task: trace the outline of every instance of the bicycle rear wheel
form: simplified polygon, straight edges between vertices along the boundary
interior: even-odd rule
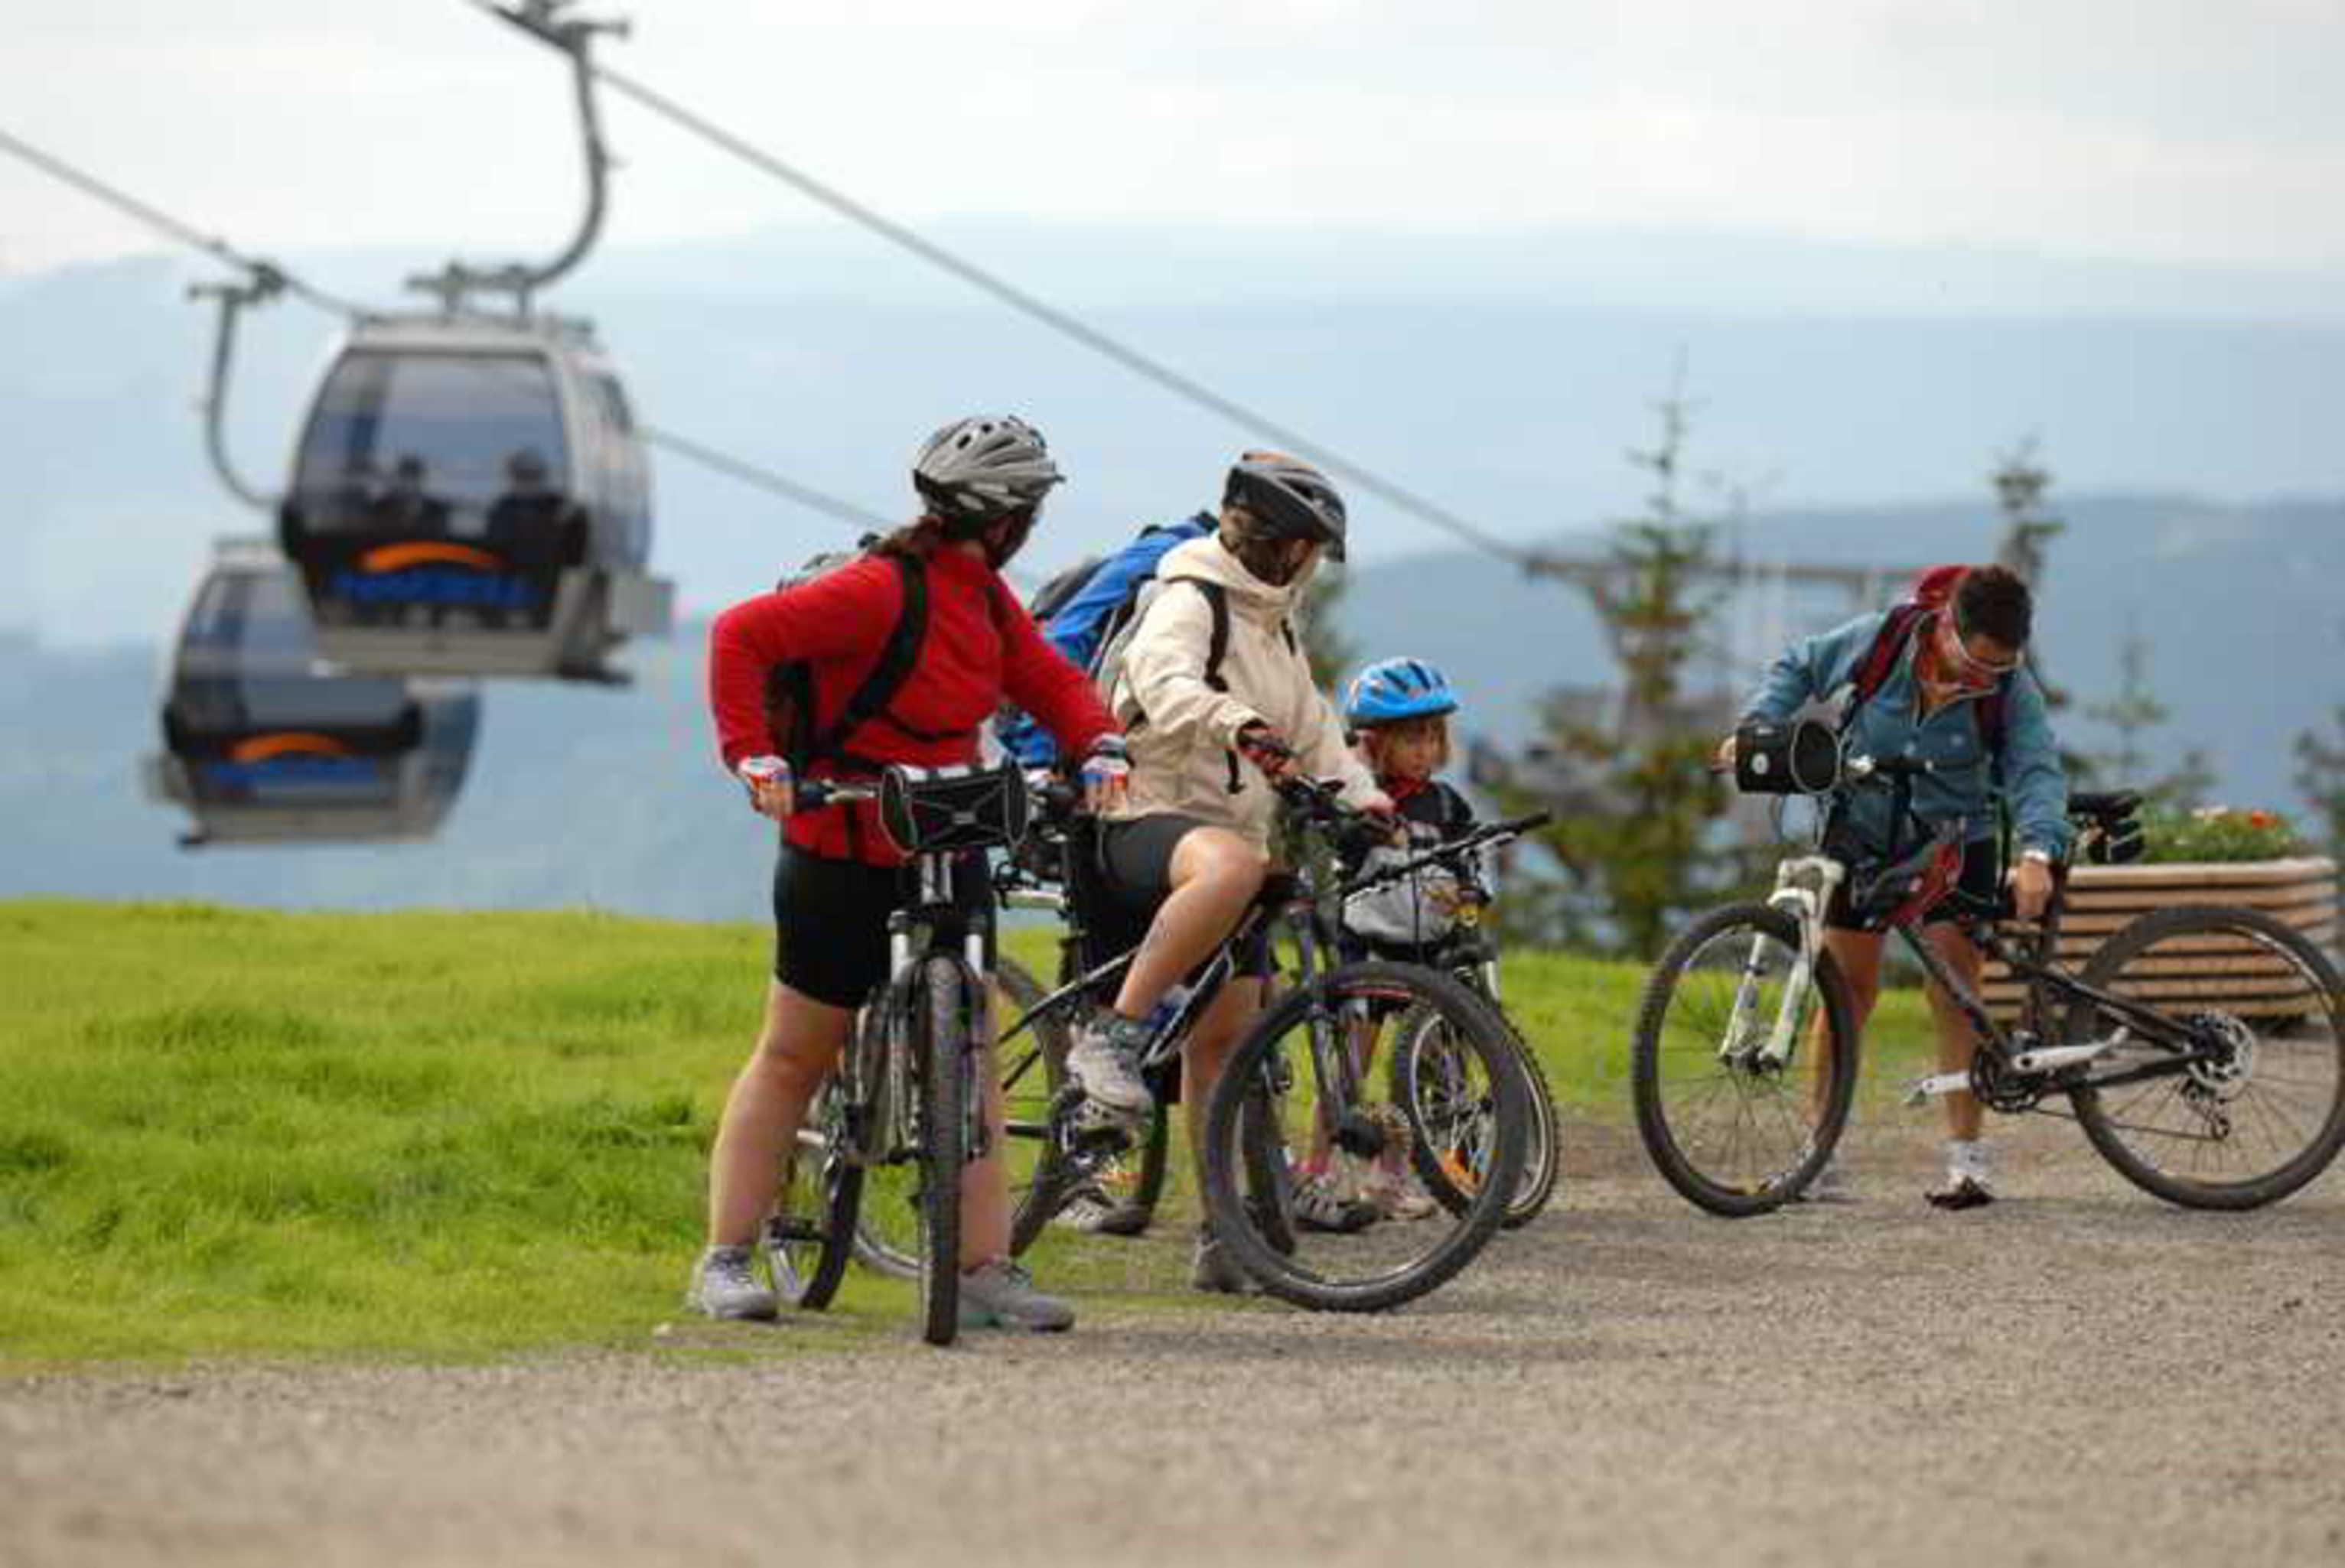
[[[2331,1164],[2345,1138],[2345,997],[2335,966],[2299,932],[2258,909],[2193,905],[2152,912],[2124,926],[2097,950],[2080,977],[2085,985],[2149,1006],[2194,1029],[2205,1058],[2129,1082],[2103,1081],[2175,1060],[2171,1045],[2133,1036],[2096,1058],[2068,1093],[2078,1120],[2097,1151],[2128,1180],[2167,1201],[2189,1208],[2238,1210],[2261,1207],[2296,1191]],[[2065,1036],[2073,1044],[2100,1039],[2121,1031],[2122,1021],[2086,998],[2070,1007]]]
[[[808,1108],[793,1152],[786,1158],[784,1179],[777,1204],[764,1229],[767,1257],[777,1294],[790,1303],[811,1311],[825,1309],[835,1296],[855,1247],[864,1170],[836,1151],[843,1138],[840,1091],[835,1079],[827,1079]]]
[[[1416,1138],[1412,1152],[1417,1177],[1435,1199],[1454,1209],[1486,1179],[1492,1136],[1487,1118],[1471,1095],[1449,1027],[1438,1012],[1415,1008],[1396,1025],[1389,1065],[1391,1098],[1408,1112]],[[1521,1183],[1508,1203],[1504,1226],[1516,1229],[1536,1217],[1550,1201],[1559,1176],[1560,1148],[1558,1117],[1552,1093],[1535,1054],[1509,1023],[1507,1027],[1530,1089],[1528,1135]]]
[[[1798,921],[1763,904],[1742,904],[1712,910],[1689,925],[1663,954],[1647,981],[1631,1046],[1632,1093],[1640,1138],[1663,1177],[1685,1198],[1710,1212],[1734,1219],[1769,1212],[1800,1194],[1829,1160],[1848,1119],[1857,1075],[1856,1037],[1845,983],[1829,952],[1818,952],[1808,995],[1792,1022],[1791,1052],[1778,1064],[1762,1052],[1777,1025],[1801,944]]]
[[[1504,1027],[1486,1002],[1447,975],[1416,966],[1366,962],[1346,966],[1284,996],[1232,1050],[1207,1111],[1204,1195],[1211,1225],[1233,1259],[1271,1294],[1315,1310],[1364,1311],[1386,1309],[1421,1296],[1453,1277],[1477,1256],[1505,1218],[1507,1196],[1518,1189],[1528,1135],[1529,1087]],[[1437,1013],[1453,1039],[1461,1091],[1490,1128],[1487,1178],[1480,1189],[1416,1220],[1381,1218],[1362,1225],[1360,1209],[1390,1212],[1380,1200],[1414,1158],[1411,1119],[1388,1094],[1388,1075],[1361,1075],[1349,1105],[1322,1076],[1313,1046],[1352,1050],[1355,1023],[1373,1011],[1406,1011],[1416,1007]]]

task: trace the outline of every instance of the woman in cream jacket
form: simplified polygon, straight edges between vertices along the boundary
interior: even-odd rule
[[[1386,814],[1393,806],[1345,743],[1341,718],[1315,684],[1292,617],[1322,551],[1341,560],[1346,524],[1342,499],[1317,469],[1280,453],[1244,453],[1228,475],[1217,532],[1176,548],[1159,565],[1155,592],[1128,640],[1110,703],[1128,732],[1132,767],[1128,801],[1102,825],[1101,862],[1114,907],[1101,913],[1103,948],[1138,945],[1112,1010],[1078,1038],[1068,1062],[1098,1121],[1131,1127],[1152,1113],[1152,1098],[1135,1065],[1148,1037],[1146,1020],[1165,993],[1213,953],[1262,887],[1280,781],[1292,777],[1340,780],[1347,804]],[[1183,1089],[1193,1155],[1202,1161],[1203,1112],[1229,1047],[1263,1007],[1270,957],[1264,950],[1241,955],[1240,971],[1192,1031],[1184,1050]],[[1201,1236],[1194,1279],[1201,1290],[1238,1290],[1244,1278]]]

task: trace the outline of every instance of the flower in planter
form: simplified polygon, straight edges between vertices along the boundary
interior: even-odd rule
[[[2305,853],[2309,847],[2284,814],[2263,809],[2210,805],[2186,812],[2153,809],[2143,815],[2147,846],[2144,861],[2150,863],[2205,862],[2235,863],[2282,858]]]

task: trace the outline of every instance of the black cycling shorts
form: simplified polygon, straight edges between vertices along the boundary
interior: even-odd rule
[[[1964,846],[1963,865],[1955,887],[1925,916],[1925,924],[1949,923],[1964,914],[1984,914],[1997,908],[2001,895],[2000,849],[1994,839],[1970,840]],[[1832,929],[1877,932],[1883,928],[1878,920],[1863,920],[1851,908],[1852,885],[1866,873],[1853,863],[1850,875],[1842,882],[1826,911],[1825,926]]]
[[[1188,834],[1208,825],[1198,819],[1169,812],[1102,824],[1099,843],[1099,894],[1086,912],[1089,967],[1137,947],[1172,889],[1170,865],[1179,844]],[[1236,974],[1264,978],[1274,973],[1266,927],[1257,931],[1237,956]]]
[[[910,867],[888,868],[818,855],[786,843],[777,863],[772,892],[776,934],[775,978],[817,1002],[848,1009],[860,1007],[888,976],[888,920],[909,900],[913,873]],[[959,916],[938,926],[939,941],[958,942],[976,921],[987,934],[987,964],[992,960],[990,904],[982,856],[965,856],[954,881]]]

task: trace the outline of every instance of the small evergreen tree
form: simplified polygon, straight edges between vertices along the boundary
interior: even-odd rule
[[[2326,737],[2309,729],[2297,735],[2294,749],[2300,764],[2294,781],[2313,809],[2315,832],[2325,832],[2325,849],[2330,855],[2345,860],[2345,704],[2332,711],[2330,726]]]
[[[1500,792],[1511,809],[1537,804],[1556,811],[1556,821],[1540,835],[1565,869],[1563,887],[1535,890],[1509,917],[1516,931],[1532,910],[1550,923],[1545,935],[1571,944],[1649,955],[1659,948],[1679,918],[1714,894],[1726,859],[1713,828],[1726,804],[1723,787],[1706,769],[1715,726],[1686,701],[1686,670],[1723,594],[1702,582],[1714,561],[1715,527],[1687,513],[1680,498],[1689,406],[1675,389],[1657,405],[1661,429],[1654,448],[1629,452],[1629,460],[1652,477],[1645,516],[1616,524],[1603,569],[1574,577],[1595,608],[1621,674],[1621,688],[1609,713],[1595,713],[1571,693],[1553,693],[1542,704],[1543,778],[1521,778]]]
[[[2086,754],[2084,774],[2112,787],[2141,790],[2157,805],[2187,809],[2201,804],[2213,781],[2213,770],[2203,748],[2188,748],[2174,768],[2157,774],[2144,737],[2167,722],[2171,712],[2156,695],[2149,682],[2149,644],[2136,627],[2129,626],[2119,650],[2120,683],[2117,693],[2106,702],[2086,705],[2083,716],[2110,728],[2116,738],[2110,750]]]

